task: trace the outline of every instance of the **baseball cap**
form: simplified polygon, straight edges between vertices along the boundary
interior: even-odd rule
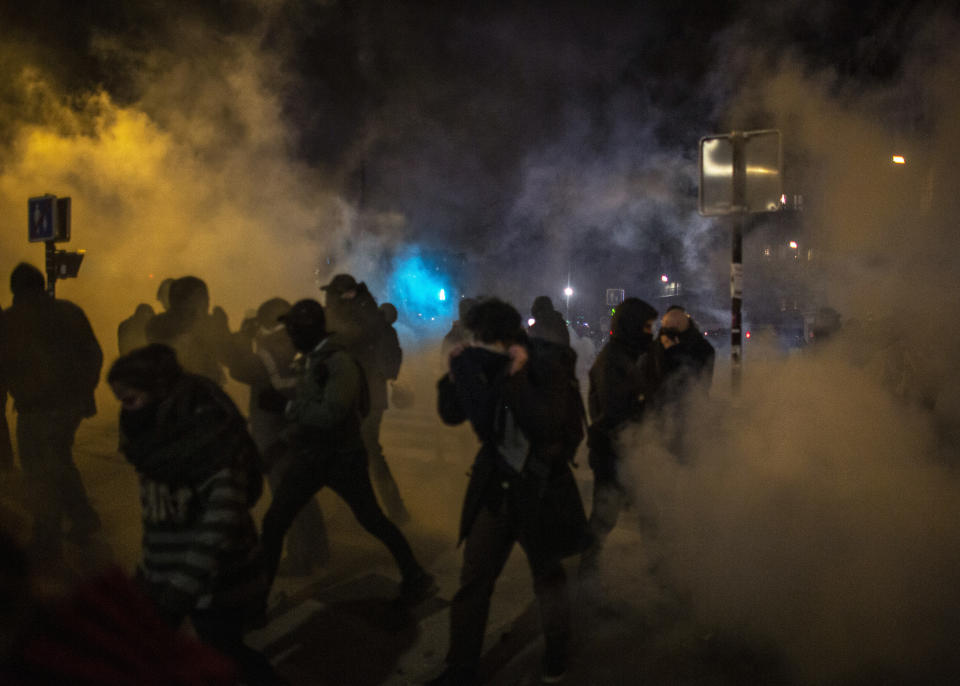
[[[353,276],[349,274],[336,274],[329,283],[321,287],[321,290],[331,291],[338,294],[347,292],[356,289],[358,284]]]

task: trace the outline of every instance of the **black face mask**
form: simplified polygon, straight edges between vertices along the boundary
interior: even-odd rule
[[[132,438],[150,430],[153,426],[155,422],[159,402],[154,401],[137,410],[122,410],[120,414],[120,425],[123,432],[127,437]]]
[[[640,354],[647,352],[653,341],[653,334],[644,331],[636,336],[636,341]]]
[[[293,327],[287,326],[287,332],[291,341],[296,349],[301,352],[307,353],[313,350],[324,336],[323,332],[311,327]]]

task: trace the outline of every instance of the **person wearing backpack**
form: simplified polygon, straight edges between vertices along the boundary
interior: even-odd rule
[[[468,312],[465,323],[474,341],[453,348],[449,360],[449,372],[438,382],[438,408],[442,421],[453,426],[469,420],[482,445],[474,461],[462,511],[459,542],[466,542],[459,589],[451,603],[450,644],[444,671],[429,683],[433,686],[461,686],[478,683],[478,669],[493,588],[515,543],[520,543],[530,564],[545,637],[542,683],[559,683],[566,670],[570,614],[563,558],[580,553],[588,543],[586,518],[570,465],[583,433],[579,395],[573,374],[576,354],[568,347],[544,341],[529,341],[523,331],[519,311],[501,300],[490,299],[479,302]]]
[[[402,352],[396,332],[364,282],[358,282],[351,274],[338,274],[327,284],[320,288],[325,292],[326,313],[333,340],[358,361],[365,375],[370,395],[370,410],[361,423],[361,432],[364,442],[371,479],[382,504],[392,521],[402,525],[411,519],[400,493],[399,488],[386,460],[380,440],[381,425],[384,413],[389,405],[387,382],[398,377],[402,361]]]
[[[406,538],[380,508],[368,474],[366,454],[360,428],[361,422],[370,409],[369,394],[360,364],[328,335],[323,305],[314,300],[306,299],[294,304],[288,313],[280,317],[295,348],[305,355],[304,371],[297,384],[294,398],[285,407],[287,426],[281,434],[292,456],[291,463],[281,479],[262,524],[262,561],[271,583],[276,573],[286,532],[302,508],[323,486],[328,486],[346,501],[360,524],[388,547],[402,574],[398,601],[410,604],[423,601],[439,590],[434,579],[417,561]]]

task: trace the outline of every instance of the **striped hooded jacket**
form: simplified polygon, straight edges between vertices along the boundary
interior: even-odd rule
[[[149,592],[166,616],[177,621],[196,609],[247,604],[257,597],[263,580],[254,562],[258,534],[249,510],[260,495],[262,483],[257,466],[257,451],[236,406],[214,382],[197,375],[183,374],[166,397],[140,417],[125,413],[120,416],[123,433],[122,448],[140,477],[143,530],[143,549],[139,572]]]

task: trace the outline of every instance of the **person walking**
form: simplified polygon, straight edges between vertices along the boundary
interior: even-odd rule
[[[397,564],[402,577],[398,601],[410,604],[421,602],[439,590],[433,577],[418,563],[406,538],[381,510],[371,484],[360,426],[362,418],[369,408],[368,392],[360,364],[330,338],[323,308],[315,299],[297,301],[281,319],[295,348],[306,356],[305,365],[293,399],[286,405],[285,416],[288,423],[282,434],[292,455],[290,467],[285,471],[262,523],[262,560],[269,579],[274,579],[282,551],[284,536],[302,507],[324,486],[328,486],[344,499],[361,525],[387,547]]]

